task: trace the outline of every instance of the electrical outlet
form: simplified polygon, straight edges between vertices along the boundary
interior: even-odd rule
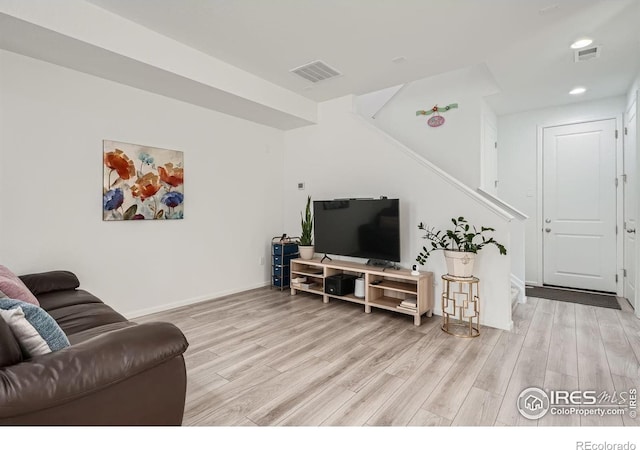
[[[305,183],[303,182],[298,182],[297,186],[298,188],[298,190],[304,190],[305,188]]]
[[[259,264],[262,266],[266,265],[265,264],[265,258],[264,256],[260,256],[259,259]]]

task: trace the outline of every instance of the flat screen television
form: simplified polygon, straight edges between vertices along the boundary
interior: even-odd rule
[[[400,262],[400,234],[399,199],[340,199],[327,201],[314,201],[314,227],[315,251],[319,253],[364,258],[372,260]]]

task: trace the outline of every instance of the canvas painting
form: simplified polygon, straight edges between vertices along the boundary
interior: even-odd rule
[[[184,179],[183,152],[114,141],[103,140],[103,221],[134,220],[155,220],[182,219],[184,215]]]

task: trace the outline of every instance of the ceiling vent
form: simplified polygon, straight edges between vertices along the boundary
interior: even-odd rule
[[[300,76],[311,82],[315,83],[339,76],[341,73],[320,60],[317,60],[290,70],[289,71]]]
[[[585,61],[593,59],[600,57],[602,48],[599,46],[596,46],[587,48],[575,50],[575,54],[574,61],[579,62]]]

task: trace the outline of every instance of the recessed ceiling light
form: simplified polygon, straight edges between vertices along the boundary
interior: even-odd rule
[[[576,87],[569,92],[570,95],[576,95],[583,94],[585,91],[586,93],[586,88],[582,87]]]
[[[580,49],[586,47],[591,44],[594,40],[587,38],[583,38],[576,40],[570,47],[573,49]]]

